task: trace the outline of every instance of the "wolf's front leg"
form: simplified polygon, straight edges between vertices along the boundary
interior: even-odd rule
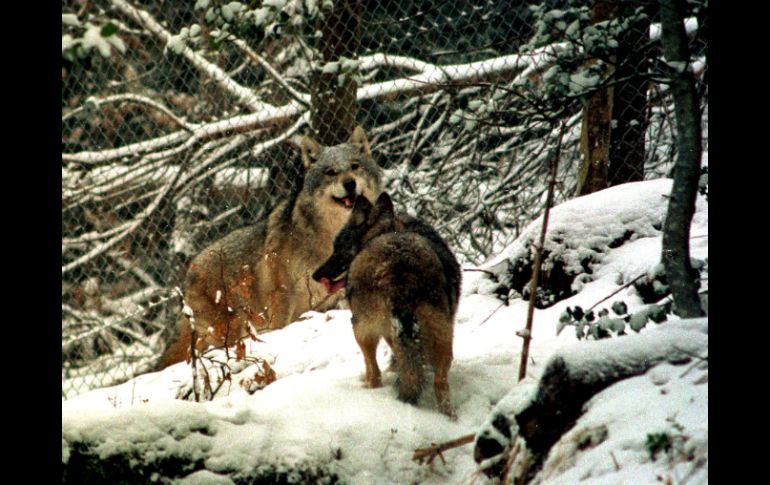
[[[292,307],[289,292],[284,288],[279,287],[270,291],[268,295],[267,318],[267,325],[268,329],[273,330],[282,328],[291,323],[291,319]]]
[[[290,323],[293,309],[293,302],[292,298],[293,284],[287,270],[286,265],[282,264],[277,254],[268,254],[265,258],[265,271],[264,275],[266,283],[266,320],[267,328],[272,330],[282,328]]]

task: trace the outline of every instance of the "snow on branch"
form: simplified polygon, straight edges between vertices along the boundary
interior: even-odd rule
[[[251,131],[261,128],[281,126],[287,124],[306,109],[297,102],[292,102],[284,106],[276,108],[271,106],[257,113],[229,117],[209,123],[197,125],[193,128],[192,132],[182,131],[118,148],[99,151],[85,151],[72,154],[62,154],[62,161],[96,165],[102,164],[122,158],[152,151],[160,150],[179,143],[192,144],[201,141],[206,141],[220,137]]]
[[[182,55],[197,68],[212,79],[223,89],[237,98],[240,103],[255,113],[272,106],[258,100],[254,92],[236,82],[226,74],[223,70],[200,55],[182,43],[181,45],[177,46],[178,52]],[[138,23],[144,26],[167,45],[172,38],[172,34],[168,31],[146,11],[135,7],[123,0],[111,0],[112,4],[119,10]]]
[[[122,231],[112,237],[107,241],[98,245],[84,255],[69,263],[62,266],[62,275],[63,275],[109,250],[114,247],[137,228],[151,215],[161,206],[161,202],[164,200],[175,184],[176,180],[181,173],[180,171],[174,181],[166,185],[163,190],[159,192],[151,203],[134,219],[125,225]]]
[[[380,67],[396,67],[401,69],[410,70],[418,72],[425,72],[437,67],[432,64],[413,58],[405,56],[393,55],[382,53],[376,53],[372,55],[359,58],[359,70],[364,71],[374,69]]]
[[[448,85],[467,84],[481,82],[489,82],[496,79],[505,78],[524,71],[540,70],[551,63],[557,51],[566,47],[564,43],[547,46],[525,54],[513,54],[466,64],[449,65],[443,66],[420,62],[409,64],[415,67],[420,66],[420,74],[404,78],[364,86],[358,90],[357,96],[358,100],[387,98],[391,99],[397,96],[423,94],[435,91]],[[391,57],[383,55],[383,63]],[[398,58],[403,61],[408,58]],[[374,59],[368,62],[373,63]]]
[[[63,122],[81,112],[93,109],[98,109],[102,104],[126,102],[132,102],[145,105],[160,111],[182,128],[190,132],[192,132],[197,125],[189,123],[175,114],[168,108],[162,104],[148,97],[131,93],[123,93],[102,98],[90,97],[86,100],[85,104],[71,111],[62,117]]]
[[[126,157],[139,155],[148,152],[164,148],[183,141],[190,137],[190,133],[186,131],[179,131],[153,139],[130,144],[117,148],[95,151],[82,151],[74,154],[62,153],[62,162],[73,162],[84,164],[98,165]]]
[[[527,54],[514,54],[466,64],[440,66],[400,56],[377,54],[362,59],[362,64],[370,68],[377,63],[386,64],[392,61],[402,66],[409,66],[420,69],[420,74],[364,86],[357,90],[357,100],[390,99],[406,95],[418,95],[432,92],[452,84],[465,84],[475,82],[487,82],[516,73],[521,77],[543,68],[550,63],[556,50],[564,48],[564,44],[554,44]],[[199,141],[261,128],[284,125],[307,111],[303,94],[296,92],[301,101],[293,101],[281,107],[262,105],[258,112],[224,118],[210,123],[192,126],[192,135],[187,131],[182,131],[118,148],[99,151],[87,151],[62,155],[62,161],[86,164],[100,164],[125,157],[161,149],[187,141],[190,135]]]
[[[223,145],[200,151],[189,159],[187,167],[164,165],[161,178],[156,172],[151,178],[146,172],[134,172],[133,167],[121,166],[111,166],[109,171],[92,174],[92,183],[78,201],[91,200],[99,195],[105,197],[118,190],[124,193],[133,188],[141,189],[146,192],[148,183],[163,185],[150,204],[133,219],[99,234],[91,232],[76,238],[63,238],[63,250],[100,241],[85,254],[62,267],[63,274],[87,262],[111,249],[118,243],[140,227],[142,222],[148,218],[159,206],[164,197],[179,197],[196,182],[213,172],[218,174],[235,160],[230,154],[259,132],[237,136]],[[300,128],[308,123],[310,112],[306,112],[293,125],[278,136],[257,144],[251,150],[251,154],[256,157],[265,151],[295,135]],[[266,182],[266,173],[261,169],[254,179],[259,186]],[[75,177],[64,169],[63,176]],[[217,179],[222,184],[222,176]],[[119,172],[116,177],[115,170]]]

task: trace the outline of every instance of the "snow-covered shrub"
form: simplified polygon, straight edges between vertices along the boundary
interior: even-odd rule
[[[627,327],[638,333],[645,326],[649,320],[659,324],[667,319],[667,315],[671,310],[670,303],[658,305],[654,304],[632,314],[627,313],[627,304],[621,300],[614,302],[611,308],[614,315],[610,316],[610,311],[604,308],[595,313],[591,310],[585,311],[579,306],[567,307],[560,317],[557,334],[561,332],[566,326],[574,326],[577,338],[598,340],[612,336],[625,335]]]

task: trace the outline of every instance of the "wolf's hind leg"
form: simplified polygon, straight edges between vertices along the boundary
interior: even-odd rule
[[[364,359],[366,368],[365,383],[366,387],[373,388],[377,388],[382,386],[380,369],[379,369],[376,358],[376,351],[380,336],[372,333],[365,332],[360,328],[365,324],[362,322],[357,322],[354,326],[354,334],[357,342],[362,352]]]
[[[435,367],[434,389],[438,405],[439,411],[454,420],[456,417],[454,410],[451,405],[448,381],[448,372],[451,365],[452,358],[450,353],[448,357],[444,354],[440,353],[436,362]]]
[[[457,418],[451,405],[448,379],[448,375],[453,359],[453,326],[452,317],[437,307],[424,307],[422,313],[426,327],[426,332],[429,336],[428,341],[428,348],[434,371],[434,389],[439,411],[453,419]]]
[[[385,336],[386,343],[387,343],[391,350],[391,357],[390,362],[386,371],[395,372],[398,370],[398,365],[396,357],[396,351],[392,337],[388,336]]]

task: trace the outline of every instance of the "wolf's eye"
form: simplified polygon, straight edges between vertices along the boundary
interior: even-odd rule
[[[335,174],[335,172],[332,168],[328,169],[323,173],[327,176],[334,176]]]
[[[354,171],[359,169],[360,168],[360,164],[355,162],[351,164],[351,169]]]

